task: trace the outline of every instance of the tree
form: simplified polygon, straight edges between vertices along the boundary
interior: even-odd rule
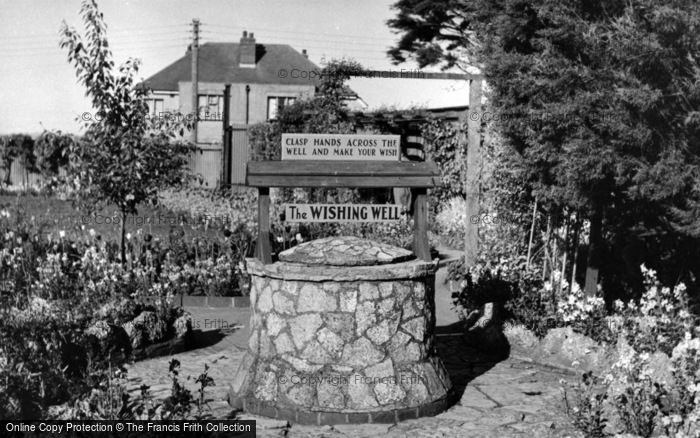
[[[20,164],[24,167],[26,173],[25,182],[28,182],[28,173],[35,171],[34,141],[31,136],[24,134],[15,134],[0,137],[0,158],[2,161],[5,173],[5,185],[11,184],[11,170],[12,164],[15,160],[19,160]]]
[[[665,282],[692,281],[700,277],[699,239],[700,173],[700,51],[700,5],[692,0],[658,2],[651,0],[479,0],[471,2],[400,0],[395,5],[399,15],[388,23],[403,36],[389,54],[398,62],[411,55],[422,65],[455,65],[457,53],[462,53],[461,63],[480,64],[491,89],[489,105],[499,121],[499,131],[518,155],[524,183],[548,211],[580,211],[591,227],[586,287],[588,295],[596,292],[598,268],[603,269],[608,279],[623,279],[609,287],[634,285],[640,272],[623,272],[630,252],[621,248],[647,248],[638,259],[656,268]]]
[[[450,0],[399,0],[391,7],[397,11],[396,18],[388,20],[387,24],[402,35],[397,44],[388,51],[389,56],[397,63],[405,62],[411,56],[421,68],[430,65],[440,65],[445,69],[457,67],[465,71],[474,63],[473,51],[477,44],[475,31],[470,27],[469,14],[476,14],[476,9],[470,5],[477,2],[457,2]]]
[[[39,172],[46,180],[59,176],[59,169],[67,167],[69,163],[69,153],[71,145],[77,141],[71,134],[65,134],[60,131],[51,131],[45,130],[38,138],[35,145],[36,161],[36,165]]]
[[[24,134],[19,134],[12,136],[11,141],[14,143],[19,161],[23,168],[25,173],[25,188],[29,183],[29,174],[37,171],[35,149],[35,141],[31,136]]]
[[[5,173],[4,184],[7,185],[11,184],[11,168],[12,164],[17,157],[18,152],[13,141],[12,143],[12,136],[7,135],[0,137],[0,159],[2,160],[3,168]]]
[[[109,203],[117,206],[121,213],[121,261],[125,262],[125,226],[128,215],[137,214],[137,205],[147,202],[156,202],[158,190],[164,187],[185,183],[190,177],[186,167],[189,154],[194,150],[192,145],[183,140],[186,126],[174,119],[149,119],[146,99],[150,90],[134,85],[140,61],[130,58],[116,70],[106,36],[107,26],[95,0],[84,0],[80,10],[85,30],[85,38],[64,22],[62,26],[60,47],[67,50],[68,60],[75,68],[79,83],[83,85],[96,113],[100,115],[85,123],[85,133],[81,140],[70,144],[70,175],[78,187],[79,199],[90,208]]]

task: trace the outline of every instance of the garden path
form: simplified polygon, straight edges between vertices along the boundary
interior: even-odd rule
[[[574,376],[566,371],[537,364],[527,357],[527,352],[513,352],[508,359],[500,361],[465,345],[460,335],[454,333],[454,316],[446,313],[448,300],[444,295],[450,292],[437,280],[436,302],[444,305],[437,305],[438,345],[439,354],[461,396],[460,402],[439,416],[406,421],[395,425],[374,424],[366,425],[312,426],[288,425],[284,422],[241,414],[239,419],[257,419],[258,437],[412,437],[557,437],[576,436],[563,410],[560,379],[572,380]],[[228,384],[233,377],[246,346],[249,309],[191,307],[186,309],[192,313],[195,327],[202,331],[197,333],[209,346],[174,355],[181,363],[181,377],[192,376],[186,384],[195,394],[194,379],[203,371],[205,362],[210,368],[209,375],[215,379],[216,386],[207,390],[212,417],[229,418],[234,415],[226,401]],[[134,363],[129,368],[131,390],[137,393],[140,383],[149,384],[156,399],[166,398],[171,386],[167,373],[170,355]]]

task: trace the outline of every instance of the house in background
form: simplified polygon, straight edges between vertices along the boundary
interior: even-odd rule
[[[318,75],[320,68],[309,60],[305,50],[300,53],[287,44],[257,44],[253,34],[244,31],[239,43],[205,43],[198,48],[198,112],[200,120],[197,125],[196,142],[201,152],[192,157],[190,165],[192,170],[202,176],[207,186],[214,187],[218,185],[222,170],[224,93],[225,84],[231,84],[229,121],[232,127],[230,182],[234,184],[244,184],[246,164],[249,156],[246,126],[275,118],[279,109],[299,99],[313,96],[319,84]],[[171,113],[192,114],[192,67],[191,50],[184,56],[145,80],[142,84],[153,90],[149,105],[152,114]],[[362,106],[362,101],[353,94],[350,100],[351,107]]]

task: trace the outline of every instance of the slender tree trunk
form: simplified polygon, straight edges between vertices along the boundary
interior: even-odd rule
[[[548,213],[547,218],[547,223],[545,239],[544,253],[544,257],[542,275],[542,282],[546,281],[547,277],[547,273],[549,258],[549,248],[551,229],[551,213]]]
[[[526,270],[529,269],[531,258],[534,233],[537,217],[537,209],[538,201],[536,196],[533,206],[532,218],[530,231],[529,238],[527,254],[526,265]]]
[[[594,212],[590,220],[590,233],[585,284],[585,295],[592,297],[596,295],[598,282],[600,263],[602,240],[602,214],[599,212]]]
[[[552,285],[552,293],[555,294],[556,290],[554,279],[554,275],[555,271],[559,267],[557,262],[558,258],[559,227],[559,223],[560,215],[558,208],[553,214],[552,225],[551,224],[553,239],[553,247],[552,251],[550,255],[550,260],[549,264],[550,268],[550,282]]]
[[[579,247],[579,243],[581,223],[578,211],[576,214],[576,219],[574,227],[574,233],[573,242],[574,250],[572,264],[572,269],[571,280],[569,286],[569,294],[572,291],[573,285],[576,281],[576,275],[578,259]]]
[[[6,171],[5,177],[5,181],[4,182],[7,187],[11,184],[11,171],[13,160],[7,160],[5,169]]]
[[[559,282],[558,289],[558,293],[560,297],[563,289],[563,283],[566,277],[566,269],[569,250],[570,221],[570,217],[568,214],[565,216],[566,224],[564,233],[563,258],[562,256],[561,269]]]
[[[122,266],[124,266],[126,261],[125,254],[125,229],[127,214],[125,210],[122,210],[121,236],[120,243],[121,262]]]

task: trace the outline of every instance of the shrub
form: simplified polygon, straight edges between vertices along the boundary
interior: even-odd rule
[[[646,289],[638,303],[633,301],[626,303],[615,301],[615,308],[621,316],[621,325],[620,329],[624,334],[629,344],[633,346],[637,351],[650,353],[658,349],[666,354],[671,355],[674,347],[683,340],[686,333],[691,332],[698,324],[698,317],[691,312],[685,285],[681,283],[672,288],[660,286],[655,272],[642,266],[642,270]]]
[[[438,233],[441,235],[443,242],[452,248],[456,248],[460,249],[464,248],[466,225],[467,227],[466,206],[466,201],[460,197],[450,198],[447,203],[443,204],[442,208],[436,216],[436,224]]]
[[[534,270],[525,268],[525,261],[517,257],[509,260],[505,258],[491,263],[479,261],[474,267],[466,268],[463,258],[448,267],[448,278],[459,285],[459,290],[453,293],[453,302],[463,319],[486,302],[494,302],[502,304],[506,312],[506,318],[516,324],[520,324],[532,331],[539,337],[543,337],[548,329],[556,326],[558,319],[556,314],[548,304],[547,299],[542,293],[542,281]]]
[[[41,418],[48,405],[62,403],[72,394],[81,393],[86,387],[85,378],[89,362],[103,358],[92,357],[92,353],[84,348],[82,330],[86,324],[87,317],[75,319],[63,309],[42,300],[33,300],[32,305],[23,311],[13,310],[4,313],[0,323],[0,417],[7,419],[32,419]]]
[[[454,198],[464,198],[466,194],[464,190],[464,183],[466,172],[465,168],[467,147],[466,140],[463,134],[466,130],[466,126],[452,123],[437,119],[432,119],[421,126],[421,133],[425,141],[427,158],[436,163],[440,170],[442,184],[437,188],[431,189],[431,196],[435,198],[441,206]]]
[[[570,290],[557,304],[557,311],[561,319],[562,324],[573,328],[573,330],[591,338],[600,343],[613,343],[617,340],[607,321],[608,314],[602,297],[590,297],[585,295],[577,283],[574,283],[570,289],[568,283],[565,279],[560,280],[561,273],[557,271],[553,275],[554,283],[562,285],[562,290]],[[549,292],[553,290],[551,282],[545,282],[545,290]]]
[[[588,436],[600,436],[605,425],[611,419],[606,416],[613,412],[600,407],[608,402],[618,420],[614,426],[622,432],[647,437],[663,432],[667,437],[684,438],[696,437],[700,430],[700,339],[686,332],[682,341],[675,346],[671,359],[672,366],[671,381],[658,378],[659,367],[665,365],[653,364],[649,352],[640,353],[631,348],[624,349],[603,380],[589,372],[583,375],[582,381],[569,388],[565,387],[564,397],[568,414],[576,427]],[[574,398],[573,404],[567,397],[570,392]]]

